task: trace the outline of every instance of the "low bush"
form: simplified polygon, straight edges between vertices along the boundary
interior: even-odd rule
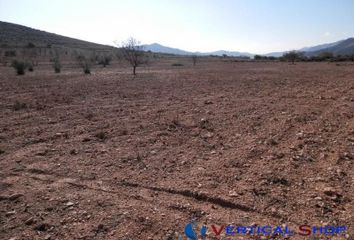
[[[87,56],[82,55],[78,55],[77,58],[77,60],[79,64],[82,68],[84,73],[87,74],[91,74],[91,71],[92,59],[85,57]]]
[[[91,66],[89,62],[85,61],[82,66],[83,70],[85,74],[91,74]]]
[[[15,61],[13,61],[11,66],[15,69],[18,75],[24,75],[25,73],[26,67],[27,69],[27,64],[23,61],[13,60]]]
[[[102,141],[106,140],[107,138],[107,133],[102,131],[101,131],[95,134],[95,136],[96,138]]]
[[[172,66],[185,66],[183,64],[179,63],[173,63]]]
[[[53,68],[55,72],[56,73],[60,73],[61,71],[61,64],[59,58],[55,58],[53,64]]]
[[[22,102],[16,101],[13,106],[12,108],[14,111],[18,111],[24,109],[28,108],[27,107],[27,104]]]
[[[27,67],[29,72],[33,72],[34,71],[33,64],[31,63],[26,63]]]
[[[30,42],[25,46],[28,48],[35,48],[36,47],[34,43]]]
[[[7,50],[6,52],[5,50],[4,56],[7,57],[15,57],[16,55],[16,51],[14,50]]]
[[[105,67],[110,64],[110,63],[112,59],[112,57],[110,56],[103,56],[98,59],[98,64],[103,65],[101,66]]]

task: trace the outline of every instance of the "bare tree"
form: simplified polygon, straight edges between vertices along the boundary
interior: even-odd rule
[[[192,55],[193,66],[195,66],[197,62],[197,55]]]
[[[136,75],[136,68],[142,64],[146,63],[146,57],[144,53],[144,48],[140,43],[140,42],[135,39],[131,37],[120,45],[121,51],[123,57],[133,68],[133,75]]]

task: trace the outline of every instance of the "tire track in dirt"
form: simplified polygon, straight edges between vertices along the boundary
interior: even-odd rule
[[[129,182],[123,181],[118,183],[119,186],[125,187],[136,188],[140,188],[177,195],[194,199],[198,201],[217,205],[223,208],[227,208],[239,210],[246,212],[255,212],[259,213],[259,211],[253,207],[248,206],[230,201],[223,198],[207,195],[209,194],[197,192],[189,190],[179,190],[170,188],[166,188],[155,186],[147,186]],[[113,194],[121,194],[121,192],[119,191],[112,190],[107,187],[102,188],[102,185],[98,187],[94,187],[95,184],[90,185],[96,181],[91,180],[75,179],[71,179],[71,181],[66,181],[64,176],[60,176],[60,175],[49,172],[41,171],[36,171],[36,169],[26,169],[27,174],[25,175],[32,179],[53,184],[56,182],[60,182],[76,187]],[[109,183],[109,180],[101,180],[99,181]],[[91,183],[79,183],[84,181],[85,182],[89,181]]]
[[[222,198],[210,196],[204,193],[196,192],[188,190],[178,190],[169,188],[165,188],[152,186],[146,186],[128,182],[123,182],[119,184],[122,186],[137,188],[142,188],[151,190],[155,191],[164,192],[172,194],[181,195],[185,197],[193,198],[196,200],[205,202],[217,205],[224,208],[228,208],[235,209],[247,212],[257,212],[257,210],[248,206],[232,202]]]

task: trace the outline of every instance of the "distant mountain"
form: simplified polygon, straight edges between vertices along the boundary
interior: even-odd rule
[[[63,36],[39,30],[16,24],[4,22],[0,21],[0,47],[19,47],[28,46],[29,43],[34,44],[35,47],[39,47],[58,46],[73,48],[96,50],[110,50],[114,47],[94,43]]]
[[[162,53],[180,55],[197,55],[202,56],[213,55],[222,56],[225,54],[229,56],[233,56],[237,57],[242,56],[252,57],[254,54],[244,52],[230,51],[221,50],[212,52],[191,52],[175,48],[168,47],[157,43],[152,43],[154,44],[148,44],[143,46],[145,51],[149,51],[158,53]]]
[[[283,52],[273,52],[265,54],[260,54],[261,56],[274,57],[279,57],[283,56],[284,52],[285,53],[289,51],[285,51]]]
[[[337,41],[332,43],[323,44],[314,46],[306,47],[297,50],[295,51],[300,51],[305,52],[306,55],[310,56],[317,55],[323,52],[331,52],[336,55],[337,54],[350,54],[354,53],[354,38],[349,38],[349,39]],[[146,51],[150,51],[159,53],[163,53],[181,55],[197,55],[201,56],[214,55],[221,56],[225,55],[237,57],[243,56],[252,57],[255,55],[247,52],[228,51],[222,50],[211,52],[191,52],[175,48],[168,47],[161,45],[157,43],[152,44],[144,45]],[[281,57],[285,53],[290,51],[286,51],[282,52],[274,52],[262,55],[264,56],[268,56]]]
[[[321,50],[310,51],[306,53],[309,55],[317,55],[323,52],[330,52],[334,54],[335,55],[339,55],[354,54],[354,38],[348,38],[348,39],[341,41],[337,42],[337,44],[332,45],[328,47],[320,49]]]
[[[218,50],[220,51],[209,52],[203,53],[197,52],[197,54],[202,55],[213,55],[222,56],[224,55],[237,57],[244,56],[249,57],[253,57],[255,54],[250,53],[246,52],[230,51],[222,50]]]
[[[353,54],[354,52],[354,38],[349,38],[345,40],[342,40],[336,42],[318,45],[310,47],[306,47],[296,50],[297,51],[305,52],[306,55],[311,56],[319,55],[320,53],[327,52],[331,52],[335,55],[340,54],[344,55],[347,54]],[[265,56],[269,56],[280,57],[280,56],[289,51],[286,51],[282,52],[274,52],[263,55]]]
[[[310,52],[315,51],[319,51],[327,48],[332,47],[339,44],[345,40],[340,40],[342,41],[339,41],[332,43],[323,44],[315,46],[309,47],[305,47],[298,50],[299,51]]]
[[[157,43],[155,43],[151,44],[143,45],[145,51],[149,51],[157,53],[175,54],[176,55],[192,55],[193,53],[179,49],[175,48],[168,47],[161,45]]]

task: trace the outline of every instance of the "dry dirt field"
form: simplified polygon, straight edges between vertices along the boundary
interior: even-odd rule
[[[0,66],[0,239],[56,239],[60,240],[83,239],[178,239],[178,234],[183,234],[185,224],[194,219],[200,223],[223,225],[287,225],[294,229],[303,224],[319,226],[330,225],[345,225],[348,229],[347,234],[334,239],[354,239],[354,66],[350,63],[299,63],[292,65],[287,63],[223,62],[201,62],[195,67],[190,66],[174,67],[167,63],[138,69],[138,75],[133,79],[129,68],[116,68],[94,69],[92,75],[85,76],[77,69],[65,69],[57,75],[48,67],[41,67],[23,76],[16,76],[13,69]],[[296,235],[289,239],[306,239]],[[244,236],[243,239],[257,239],[252,236]]]

